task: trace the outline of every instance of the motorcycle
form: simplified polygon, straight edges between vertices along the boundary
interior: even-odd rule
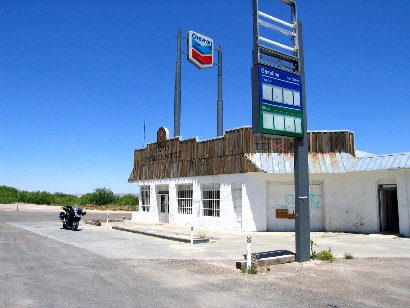
[[[63,223],[63,229],[70,229],[74,231],[78,230],[80,220],[82,216],[86,215],[86,211],[82,211],[82,210],[81,206],[77,205],[73,206],[64,206],[62,207],[64,211],[65,212],[60,212],[59,217],[60,219]]]

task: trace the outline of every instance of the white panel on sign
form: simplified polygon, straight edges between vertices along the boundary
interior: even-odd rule
[[[293,117],[285,117],[285,130],[289,132],[295,132],[295,122]]]
[[[274,85],[273,90],[273,101],[280,103],[283,103],[283,101],[282,88],[278,87],[275,87]]]
[[[294,96],[294,106],[296,106],[300,107],[300,92],[296,91],[293,92]]]
[[[268,113],[263,113],[263,128],[269,129],[273,129],[273,115]]]
[[[295,123],[296,133],[302,133],[302,119],[298,118],[293,119],[295,120]]]
[[[292,91],[287,89],[283,89],[284,103],[289,105],[293,105],[293,95]]]
[[[272,97],[272,86],[271,86],[267,84],[262,84],[263,99],[271,101],[273,100]]]
[[[285,131],[285,124],[284,117],[279,115],[274,115],[274,125],[276,130]]]

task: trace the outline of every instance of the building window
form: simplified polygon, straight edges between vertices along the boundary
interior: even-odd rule
[[[192,204],[193,188],[192,184],[187,184],[185,185],[178,185],[177,188],[178,214],[192,214]]]
[[[144,212],[149,212],[150,206],[150,186],[141,186],[141,210]]]
[[[202,187],[202,212],[203,216],[220,217],[220,184],[216,184],[215,183],[211,184],[203,184]]]

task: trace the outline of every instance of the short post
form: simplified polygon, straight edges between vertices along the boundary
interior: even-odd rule
[[[251,236],[247,236],[247,255],[246,264],[248,271],[251,267],[251,243],[252,241]]]
[[[193,226],[191,226],[191,234],[190,232],[191,236],[191,245],[193,245]]]
[[[109,214],[107,214],[107,216],[106,229],[110,228],[109,227]]]
[[[17,206],[16,211],[19,211],[19,191],[18,189],[17,198]]]
[[[123,226],[125,226],[125,216],[123,216]]]

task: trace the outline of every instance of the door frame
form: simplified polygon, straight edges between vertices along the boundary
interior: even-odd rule
[[[168,187],[166,188],[161,188],[161,190],[157,191],[157,196],[158,214],[159,220],[160,222],[169,223],[169,192]]]
[[[379,184],[378,187],[379,214],[379,232],[389,232],[398,233],[400,232],[399,223],[398,199],[397,192],[397,184]]]

